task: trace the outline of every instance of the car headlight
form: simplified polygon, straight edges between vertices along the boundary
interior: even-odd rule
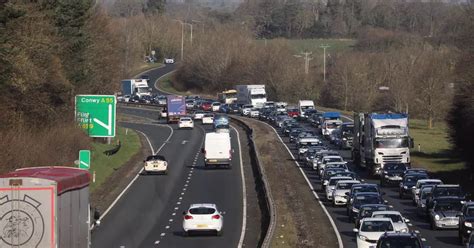
[[[388,172],[386,171],[384,171],[384,174],[388,174]]]
[[[408,188],[407,186],[403,186],[403,187],[406,191]]]
[[[472,228],[472,223],[470,222],[464,222],[464,225],[467,227]]]
[[[387,175],[385,175],[385,178],[389,178],[389,176]]]
[[[359,235],[359,238],[364,241],[367,241],[369,239],[365,236],[361,235]]]
[[[352,209],[353,212],[358,213],[359,211],[360,210],[354,207]]]
[[[440,220],[440,216],[436,214],[435,216],[435,220]]]
[[[400,230],[400,232],[404,233],[408,232],[408,228],[404,228]]]
[[[426,207],[426,205],[422,203],[421,206],[422,208]]]

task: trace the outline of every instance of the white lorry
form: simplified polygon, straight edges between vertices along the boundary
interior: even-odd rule
[[[356,113],[354,116],[354,132],[352,152],[352,157],[356,165],[370,168],[372,173],[378,175],[383,167],[385,163],[399,163],[410,164],[410,153],[409,149],[413,147],[413,139],[409,136],[408,117],[406,114],[385,113]]]
[[[127,80],[122,80],[122,94],[124,95],[128,95],[133,96],[131,95],[136,95],[141,98],[144,96],[151,96],[151,88],[150,88],[146,79],[125,79]]]
[[[90,174],[86,170],[69,167],[35,167],[20,169],[0,176],[0,228],[1,232],[0,247],[47,248],[67,247],[76,248],[90,247],[90,227],[91,220],[90,215],[89,192]],[[100,216],[94,216],[97,220]]]
[[[298,108],[300,116],[300,117],[305,118],[307,118],[306,114],[305,116],[305,111],[309,109],[315,109],[314,101],[310,100],[300,100],[298,103]]]
[[[237,104],[243,104],[241,105],[247,104],[252,105],[256,108],[263,108],[265,103],[267,102],[266,92],[265,89],[265,85],[238,85],[236,86],[237,94]]]
[[[203,147],[202,151],[204,153],[205,167],[213,165],[217,166],[222,165],[228,166],[229,168],[231,167],[232,153],[230,134],[226,132],[212,132],[210,133],[206,133],[205,140],[204,149]]]

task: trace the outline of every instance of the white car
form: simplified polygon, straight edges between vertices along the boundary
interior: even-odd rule
[[[160,117],[163,118],[167,118],[167,110],[166,109],[162,109],[160,113]]]
[[[192,204],[187,211],[183,212],[183,230],[185,235],[189,235],[192,231],[202,231],[200,232],[209,231],[216,232],[217,235],[221,235],[223,230],[223,216],[218,210],[216,204]]]
[[[257,109],[251,109],[249,115],[251,118],[258,118],[260,114],[259,110]]]
[[[390,218],[363,218],[361,222],[359,229],[356,228],[352,230],[358,235],[356,235],[357,245],[358,248],[371,248],[376,247],[378,241],[381,235],[385,233],[385,232],[394,233],[394,229],[393,224]]]
[[[207,113],[206,112],[198,110],[194,112],[193,117],[194,120],[202,120],[203,116]]]
[[[245,116],[249,116],[250,114],[251,109],[252,111],[253,105],[251,105],[245,104],[247,105],[243,105],[241,108],[241,115]]]
[[[414,203],[415,204],[416,204],[419,198],[419,195],[421,187],[425,185],[436,185],[443,184],[443,182],[439,179],[421,179],[417,181],[416,185],[412,187],[412,199]]]
[[[164,61],[165,64],[174,64],[175,62],[173,58],[165,58]]]
[[[361,182],[357,180],[351,180],[341,180],[337,182],[335,187],[333,191],[332,202],[333,207],[337,206],[346,205],[348,200],[348,196],[345,194],[350,192],[352,185],[356,184],[360,184]]]
[[[213,124],[214,119],[214,115],[212,114],[205,114],[202,118],[202,124]]]
[[[163,174],[167,174],[167,168],[168,164],[166,160],[163,156],[159,155],[150,155],[152,156],[148,156],[144,162],[144,173],[146,174],[159,173]]]
[[[328,184],[325,188],[326,194],[326,198],[328,201],[332,201],[333,196],[333,192],[338,181],[345,180],[352,180],[352,178],[350,177],[331,177]]]
[[[331,155],[329,156],[324,156],[321,160],[319,164],[318,162],[318,167],[320,176],[322,175],[326,164],[328,163],[335,162],[344,162],[344,160],[341,156],[337,156]]]
[[[220,108],[221,104],[220,102],[214,102],[211,104],[212,112],[218,112]]]
[[[395,231],[398,232],[407,232],[409,231],[408,224],[409,220],[403,217],[400,212],[396,211],[374,211],[371,217],[374,218],[390,218],[392,221],[393,226]]]
[[[184,128],[188,128],[193,129],[194,127],[194,123],[191,117],[181,117],[178,124],[179,129]]]

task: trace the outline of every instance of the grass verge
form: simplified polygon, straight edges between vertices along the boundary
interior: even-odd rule
[[[166,92],[173,94],[180,95],[191,95],[191,92],[189,91],[183,92],[179,91],[174,88],[172,83],[173,73],[171,73],[167,75],[159,80],[157,84],[159,89]]]
[[[96,172],[96,182],[91,184],[91,192],[100,187],[113,172],[125,164],[131,158],[141,150],[141,143],[138,134],[129,128],[127,132],[125,128],[118,127],[116,136],[111,143],[111,145],[95,142],[92,145],[92,153],[90,173]],[[111,156],[105,156],[104,151],[114,148],[119,139],[121,143],[121,148],[117,153]]]

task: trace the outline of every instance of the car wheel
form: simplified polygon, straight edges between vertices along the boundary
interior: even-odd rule
[[[189,235],[189,231],[183,231],[183,235],[184,237],[188,237]]]
[[[435,224],[434,225],[434,221],[431,221],[431,225],[429,226],[431,226],[431,230],[437,230],[437,228]]]
[[[336,207],[335,201],[332,201],[332,206],[335,207]]]
[[[219,231],[217,231],[217,236],[222,236],[223,234],[223,230]]]

